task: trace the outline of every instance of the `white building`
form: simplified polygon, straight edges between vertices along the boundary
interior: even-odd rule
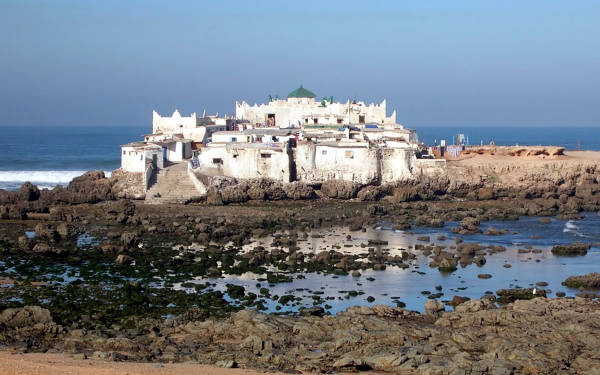
[[[164,117],[153,110],[153,134],[160,135],[169,135],[178,134],[185,138],[198,143],[206,143],[214,132],[228,130],[233,122],[232,119],[215,116],[206,116],[198,117],[195,112],[190,114],[190,116],[182,116],[178,110],[174,110],[172,117]]]
[[[145,142],[134,142],[121,146],[121,168],[126,172],[144,173],[149,163],[153,164],[155,167],[162,168],[164,160],[162,146],[152,144],[148,144]]]
[[[384,100],[379,104],[372,103],[367,106],[364,102],[348,101],[344,103],[334,102],[332,97],[319,101],[315,101],[315,94],[301,86],[287,95],[287,100],[277,99],[271,99],[268,104],[250,105],[244,101],[236,103],[236,119],[249,122],[253,124],[261,124],[267,126],[276,126],[282,128],[322,125],[396,124],[396,111],[392,112],[390,117],[386,117],[386,101]]]

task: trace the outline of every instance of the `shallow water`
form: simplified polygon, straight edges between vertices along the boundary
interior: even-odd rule
[[[319,305],[331,305],[327,310],[334,314],[354,305],[395,304],[396,297],[405,304],[408,309],[422,311],[427,298],[421,291],[437,293],[436,286],[441,286],[444,294],[440,300],[450,300],[455,295],[476,298],[503,288],[532,287],[538,282],[543,281],[549,284],[542,289],[550,290],[549,296],[554,296],[557,291],[563,291],[572,296],[580,292],[561,286],[562,282],[570,275],[579,275],[597,271],[600,263],[600,217],[595,214],[586,214],[584,220],[568,221],[551,218],[550,224],[543,224],[537,217],[523,217],[516,221],[493,221],[482,223],[481,228],[483,232],[490,227],[509,230],[510,234],[491,236],[482,234],[466,235],[454,235],[450,229],[458,224],[449,222],[442,228],[415,227],[409,232],[391,230],[384,223],[379,227],[362,232],[350,232],[344,228],[313,232],[324,236],[317,238],[309,237],[304,241],[298,241],[301,252],[317,252],[341,246],[337,251],[353,254],[367,253],[370,246],[364,246],[369,239],[387,240],[389,245],[382,246],[393,255],[408,251],[418,256],[408,268],[388,267],[385,271],[361,270],[362,277],[328,275],[317,273],[302,274],[300,279],[295,273],[293,282],[270,284],[256,280],[265,276],[248,273],[240,276],[230,275],[217,279],[201,278],[190,282],[195,283],[215,283],[214,289],[226,291],[226,284],[243,285],[247,292],[259,293],[260,287],[268,287],[271,295],[292,294],[302,299],[297,305],[287,304],[277,308],[278,302],[265,298],[264,304],[269,312],[295,311],[300,307],[313,305],[313,291],[322,292],[321,299],[332,298]],[[429,235],[433,244],[449,246],[454,245],[456,237],[460,237],[466,242],[477,242],[483,245],[503,245],[508,251],[486,255],[486,264],[482,266],[469,265],[450,274],[442,274],[435,268],[429,268],[430,259],[412,248],[417,243],[426,243],[417,240],[418,236]],[[556,257],[549,251],[553,245],[571,243],[576,241],[593,243],[592,247],[586,256],[570,257]],[[273,241],[273,236],[255,240],[246,250],[259,245],[268,248]],[[518,253],[526,245],[530,245],[542,253]],[[340,291],[356,290],[360,294],[351,298]],[[492,279],[481,279],[476,276],[483,273],[492,274]],[[442,242],[435,239],[442,234],[448,238]],[[366,301],[369,296],[376,298],[373,302]],[[503,267],[507,262],[512,268]],[[368,281],[369,276],[376,280]],[[346,240],[348,234],[353,238]]]

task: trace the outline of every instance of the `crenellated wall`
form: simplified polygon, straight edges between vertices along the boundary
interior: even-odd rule
[[[326,102],[324,106],[310,98],[291,98],[287,100],[276,99],[266,104],[256,105],[250,105],[244,101],[240,103],[236,101],[236,119],[255,123],[265,124],[269,114],[275,114],[275,126],[283,128],[292,127],[298,127],[302,125],[333,125],[366,123],[385,124],[394,124],[396,120],[395,110],[390,117],[386,117],[386,101],[384,100],[379,104],[372,103],[367,105],[363,102],[353,103],[349,101],[345,103],[336,102],[332,103]]]

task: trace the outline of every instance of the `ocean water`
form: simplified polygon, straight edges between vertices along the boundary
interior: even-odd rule
[[[113,170],[120,167],[120,145],[141,139],[141,135],[151,132],[151,126],[143,127],[90,127],[86,126],[74,127],[60,127],[41,126],[37,127],[0,127],[0,189],[16,190],[26,181],[30,181],[42,188],[51,188],[59,184],[67,184],[73,178],[80,175],[89,170],[102,170],[109,174]]]
[[[33,127],[0,127],[0,189],[17,189],[26,181],[30,181],[42,188],[51,188],[59,184],[67,184],[73,178],[89,170],[104,170],[107,174],[120,166],[120,145],[141,139],[141,135],[151,132],[151,124],[145,126],[117,126],[93,127],[88,126],[70,127],[41,126]],[[446,139],[449,143],[459,132],[469,137],[470,144],[488,143],[492,138],[497,145],[554,145],[563,146],[569,149],[577,149],[580,141],[581,149],[600,150],[600,128],[587,127],[557,127],[551,128],[531,127],[416,127],[420,140],[432,144],[435,140]]]

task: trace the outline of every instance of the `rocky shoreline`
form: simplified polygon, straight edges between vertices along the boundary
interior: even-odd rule
[[[480,224],[492,220],[516,220],[522,216],[556,217],[577,220],[583,213],[600,211],[599,163],[595,157],[526,161],[536,166],[489,164],[488,155],[475,164],[472,159],[449,163],[448,172],[388,186],[362,186],[333,180],[318,186],[283,186],[264,180],[233,183],[210,190],[205,200],[184,205],[148,205],[140,201],[124,199],[122,175],[115,173],[109,180],[100,172],[90,172],[73,180],[67,187],[41,191],[27,182],[18,192],[0,192],[0,344],[26,351],[62,351],[116,360],[159,361],[196,361],[200,363],[292,371],[410,371],[434,373],[581,373],[598,367],[595,333],[600,315],[594,293],[583,293],[581,298],[546,298],[542,284],[536,289],[505,289],[476,300],[456,298],[446,304],[438,300],[443,293],[431,293],[423,314],[391,306],[353,307],[338,315],[326,316],[327,300],[314,291],[314,308],[298,308],[289,316],[261,313],[267,300],[295,307],[294,294],[274,296],[268,286],[289,281],[291,275],[318,273],[359,276],[365,270],[383,270],[387,267],[410,267],[416,253],[429,258],[429,266],[448,273],[471,264],[479,265],[504,249],[464,241],[462,236],[482,232]],[[454,245],[441,245],[443,239],[424,236],[411,248],[392,250],[384,240],[351,245],[353,233],[362,233],[384,222],[402,231],[417,226],[440,227],[450,221],[460,223],[452,230],[457,237]],[[222,292],[209,283],[186,284],[189,279],[243,274],[247,272],[265,275],[259,293],[251,293],[233,285]],[[301,251],[302,243],[320,230],[341,226],[348,228],[347,241],[311,255]],[[585,256],[590,244],[572,244],[551,250],[561,256]],[[597,287],[597,274],[565,280],[566,285]],[[351,256],[343,251],[345,245],[364,249]],[[256,246],[254,239],[270,237],[270,246]],[[503,229],[488,228],[484,235],[503,235]],[[481,280],[492,276],[480,273]]]

